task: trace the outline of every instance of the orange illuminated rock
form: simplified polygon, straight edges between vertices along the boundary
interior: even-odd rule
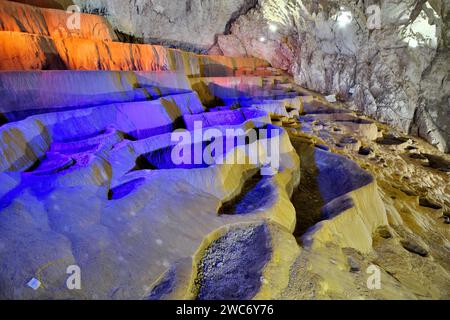
[[[69,69],[74,70],[89,70],[134,71],[163,71],[169,68],[165,53],[165,49],[159,46],[143,45],[104,41],[99,41],[71,38],[64,39],[54,39],[55,45],[63,60]]]
[[[1,42],[0,47],[3,59],[0,63],[0,68],[4,70],[37,70],[46,69],[59,70],[63,69],[78,70],[140,71],[182,71],[189,77],[218,77],[233,76],[243,69],[247,70],[248,74],[256,73],[259,68],[268,64],[261,60],[250,58],[233,58],[218,56],[197,55],[193,53],[179,51],[158,46],[95,40],[72,37],[61,37],[57,36],[49,37],[32,34],[16,32],[0,31]]]
[[[44,17],[40,8],[9,1],[0,0],[0,31],[9,31],[22,32],[45,35],[48,36],[49,34]]]
[[[256,58],[244,57],[235,58],[222,56],[202,55],[156,46],[115,42],[117,39],[109,23],[104,17],[88,14],[79,14],[79,21],[75,18],[75,26],[79,25],[78,30],[70,22],[74,15],[63,10],[41,8],[17,2],[0,0],[0,51],[3,59],[0,63],[0,68],[4,70],[39,70],[50,69],[129,71],[182,71],[189,77],[223,77],[239,75],[254,75],[262,68],[266,68],[270,65],[265,61]]]
[[[71,19],[74,14],[61,10],[40,8],[11,1],[0,0],[0,31],[10,31],[21,32],[40,35],[65,38],[70,37],[112,41],[117,39],[109,23],[104,17],[89,14],[79,13],[79,19]],[[70,24],[72,20],[76,24]]]
[[[51,9],[42,9],[49,32],[52,37],[61,37],[65,38],[72,37],[88,39],[112,41],[117,39],[112,28],[105,18],[100,16],[88,14],[79,14],[79,24],[74,27],[71,27],[69,19],[71,18],[71,14],[61,10]]]
[[[16,32],[0,31],[0,70],[46,70],[65,69],[65,66],[58,53],[51,38],[47,37]]]

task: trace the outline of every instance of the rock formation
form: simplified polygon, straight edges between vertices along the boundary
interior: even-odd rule
[[[140,1],[119,11],[119,1],[78,1],[86,13],[80,15],[80,28],[67,28],[63,1],[25,1],[35,6],[0,0],[0,93],[2,100],[0,115],[0,299],[238,299],[448,299],[450,287],[450,240],[448,227],[450,207],[450,157],[424,141],[365,115],[360,111],[433,139],[443,136],[432,130],[436,114],[445,126],[446,120],[427,107],[445,108],[445,79],[441,73],[446,67],[445,39],[438,37],[437,49],[420,48],[429,55],[402,48],[393,58],[363,46],[353,38],[363,32],[358,29],[336,42],[330,25],[335,8],[324,11],[316,2],[264,2],[230,1],[184,1],[159,10],[155,1]],[[141,37],[145,38],[200,51],[210,48],[226,55],[206,55],[158,45],[119,42],[124,32]],[[340,93],[340,99],[348,99],[348,90],[356,85],[352,111],[347,103],[331,102],[322,93]],[[259,25],[267,24],[268,13],[272,23],[277,23],[277,39],[261,38]],[[71,288],[67,278],[72,269],[81,272],[80,287]],[[411,115],[410,120],[394,117],[389,110]],[[159,29],[148,28],[146,17],[158,22]],[[370,275],[379,273],[381,286],[370,282]],[[413,67],[408,67],[408,52],[417,58]],[[372,40],[384,32],[363,33]],[[392,66],[403,73],[383,73]],[[407,81],[398,84],[398,77],[408,75]]]
[[[376,1],[286,1],[269,0],[261,2],[259,6],[233,24],[230,35],[218,36],[218,46],[225,55],[239,56],[248,54],[266,59],[275,66],[291,71],[298,84],[326,94],[338,94],[357,110],[411,133],[417,134],[444,151],[449,152],[450,134],[448,123],[450,106],[449,101],[450,88],[448,63],[450,56],[448,42],[450,3],[446,1]],[[345,14],[351,14],[352,20],[347,23]],[[275,32],[270,31],[271,24],[277,28]],[[261,35],[267,40],[260,43]]]

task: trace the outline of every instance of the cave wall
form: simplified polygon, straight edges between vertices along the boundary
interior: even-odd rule
[[[148,42],[199,52],[206,52],[215,44],[217,34],[224,34],[229,27],[229,23],[246,12],[257,4],[258,0],[182,0],[169,0],[127,0],[73,0],[74,3],[80,6],[83,12],[106,15],[115,28],[123,33],[132,35]]]
[[[408,0],[399,2],[391,0],[375,1],[294,1],[264,0],[258,7],[236,21],[231,30],[231,34],[219,36],[216,48],[226,55],[252,55],[267,59],[275,66],[287,70],[293,74],[298,84],[325,94],[337,94],[353,108],[384,122],[391,124],[407,132],[419,135],[443,151],[450,152],[450,75],[449,30],[450,1],[422,1]],[[380,7],[380,28],[369,28],[373,12],[366,12],[373,3]],[[339,16],[346,11],[351,11],[353,19],[348,25],[339,24]],[[270,25],[276,25],[277,31],[270,31]]]

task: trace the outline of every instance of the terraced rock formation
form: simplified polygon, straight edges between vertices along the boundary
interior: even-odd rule
[[[82,29],[74,34],[58,27],[66,12],[0,0],[0,92],[1,98],[0,154],[0,299],[215,299],[448,298],[450,286],[448,212],[450,208],[449,158],[421,140],[405,137],[386,126],[327,102],[322,96],[295,85],[291,77],[260,59],[202,55],[163,47],[118,42],[107,20],[94,15],[82,14]],[[67,269],[77,265],[81,272],[81,288],[69,291]],[[369,268],[379,268],[382,288],[374,289],[367,285]],[[172,156],[181,150],[184,161],[177,163]],[[196,161],[196,150],[211,157]],[[28,285],[33,278],[39,285],[33,289]],[[276,154],[266,147],[276,144]],[[226,130],[234,130],[235,136],[229,137]],[[213,128],[217,136],[208,135]]]

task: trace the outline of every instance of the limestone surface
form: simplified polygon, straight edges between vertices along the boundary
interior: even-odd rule
[[[350,106],[383,122],[391,124],[405,132],[419,135],[443,151],[449,152],[450,132],[448,128],[450,84],[448,80],[448,68],[449,50],[449,21],[450,3],[446,1],[399,1],[384,0],[375,5],[369,2],[363,4],[352,1],[290,1],[269,0],[261,1],[257,7],[239,18],[233,25],[229,35],[219,35],[217,48],[226,55],[237,56],[253,55],[268,60],[275,66],[289,71],[299,85],[327,94],[336,94],[348,101]]]

